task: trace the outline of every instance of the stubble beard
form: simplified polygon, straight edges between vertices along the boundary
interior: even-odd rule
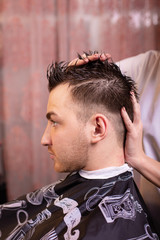
[[[63,172],[65,173],[78,171],[86,167],[89,157],[88,150],[89,148],[87,140],[84,136],[81,135],[73,144],[66,152],[61,153],[61,156],[59,157],[55,157],[54,167],[57,172]]]

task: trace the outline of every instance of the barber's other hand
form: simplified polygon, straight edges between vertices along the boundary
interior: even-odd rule
[[[69,62],[68,66],[74,66],[74,65],[78,66],[83,65],[89,62],[90,61],[94,61],[100,59],[101,61],[105,61],[106,59],[109,60],[111,59],[111,55],[107,53],[101,53],[103,54],[95,53],[91,54],[93,55],[86,55],[85,53],[78,58],[76,58]]]
[[[138,168],[139,163],[140,165],[140,160],[145,154],[143,150],[142,139],[143,132],[143,128],[141,118],[140,109],[140,105],[137,101],[134,95],[133,93],[131,97],[131,98],[133,106],[133,112],[134,116],[133,123],[130,119],[124,107],[121,110],[121,115],[125,124],[127,131],[125,146],[125,159],[128,164],[135,168]]]

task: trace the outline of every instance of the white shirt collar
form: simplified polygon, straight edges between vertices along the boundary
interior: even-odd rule
[[[129,165],[125,163],[124,165],[117,167],[110,167],[102,169],[100,169],[92,171],[80,170],[79,172],[80,176],[85,178],[88,179],[106,179],[116,176],[125,172],[128,171],[132,172],[133,175],[133,170],[132,168],[128,166]]]

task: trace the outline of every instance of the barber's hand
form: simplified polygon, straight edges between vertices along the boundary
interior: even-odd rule
[[[135,94],[132,94],[131,99],[132,100],[134,117],[133,122],[130,119],[124,107],[121,110],[121,115],[124,121],[127,131],[125,146],[125,159],[128,164],[135,168],[138,168],[140,163],[140,159],[142,159],[143,158],[145,154],[143,150],[142,139],[143,132],[143,128],[141,118],[140,109],[140,105],[137,101],[134,95]]]
[[[100,59],[101,61],[105,61],[106,59],[109,60],[111,59],[111,55],[109,54],[101,53],[103,54],[95,53],[91,55],[88,55],[84,54],[79,57],[81,58],[76,58],[74,59],[70,62],[69,62],[68,66],[74,66],[74,65],[78,66],[83,65],[89,62],[90,61],[94,61]]]

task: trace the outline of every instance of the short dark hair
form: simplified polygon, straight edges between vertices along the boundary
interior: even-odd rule
[[[54,88],[60,84],[68,83],[72,87],[71,90],[72,96],[75,101],[82,103],[84,108],[89,107],[94,105],[103,107],[108,112],[119,117],[116,119],[115,126],[117,131],[119,132],[120,138],[124,140],[124,125],[120,113],[122,107],[124,106],[129,115],[130,119],[133,120],[133,108],[131,100],[131,92],[134,92],[135,96],[138,101],[138,95],[136,86],[134,81],[129,77],[125,75],[121,72],[119,67],[112,61],[105,60],[103,62],[99,59],[95,61],[90,61],[86,64],[78,66],[79,65],[70,66],[65,62],[55,63],[49,66],[47,70],[48,86],[50,92]]]

